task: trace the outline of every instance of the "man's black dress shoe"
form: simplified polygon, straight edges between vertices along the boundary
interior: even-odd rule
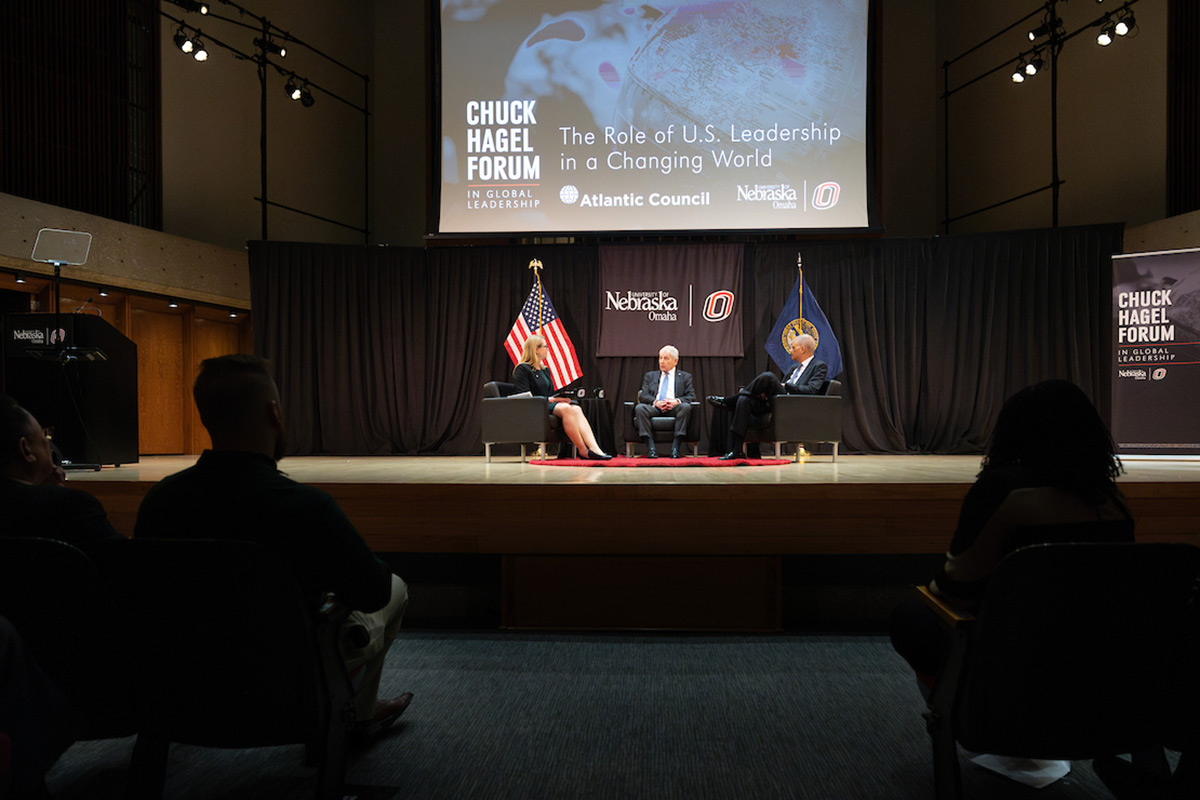
[[[738,460],[742,458],[742,456],[740,452],[731,451],[719,457],[719,460]]]
[[[652,444],[648,446],[647,458],[656,459],[660,457],[654,445]]]
[[[680,458],[680,450],[679,443],[675,442],[672,446],[671,453],[671,459],[676,459]]]
[[[736,403],[736,396],[723,396],[713,395],[706,398],[706,399],[709,404],[717,407],[731,409],[735,407]]]

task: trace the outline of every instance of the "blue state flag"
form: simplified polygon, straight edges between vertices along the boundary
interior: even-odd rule
[[[812,335],[817,341],[815,357],[828,364],[828,379],[833,380],[842,370],[842,361],[840,347],[825,315],[805,281],[803,287],[803,317],[801,313],[800,285],[803,277],[799,276],[768,338],[765,349],[786,376],[794,367],[788,347],[793,338],[804,333]]]

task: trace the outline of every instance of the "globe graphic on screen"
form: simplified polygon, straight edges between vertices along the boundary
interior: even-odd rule
[[[721,2],[678,7],[656,21],[626,67],[614,113],[619,125],[631,125],[641,130],[664,130],[674,122],[681,135],[664,150],[703,152],[713,145],[708,133],[724,136],[732,123],[742,128],[767,128],[774,122],[797,126],[835,122],[845,131],[848,123],[862,116],[862,100],[853,76],[844,74],[843,48],[854,32],[854,23],[802,1],[743,3],[735,16]],[[829,148],[801,144],[787,148],[794,158],[808,158]],[[739,148],[752,151],[754,146],[739,142]]]
[[[579,192],[576,186],[571,184],[567,184],[560,189],[559,196],[561,201],[566,204],[574,204],[579,199]]]

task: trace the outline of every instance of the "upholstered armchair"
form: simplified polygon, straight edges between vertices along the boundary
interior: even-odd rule
[[[773,402],[773,413],[768,416],[766,425],[747,430],[745,441],[750,442],[775,442],[775,458],[781,457],[781,444],[786,443],[832,443],[832,460],[836,463],[838,448],[842,434],[842,412],[841,381],[824,381],[821,393],[812,395],[776,395]],[[799,446],[794,460],[799,461]]]
[[[624,405],[625,411],[625,429],[624,433],[626,457],[632,457],[633,446],[642,441],[637,429],[634,413],[635,403],[627,401]],[[688,427],[683,441],[691,445],[693,458],[698,456],[698,444],[700,436],[700,427],[701,411],[699,402],[693,401],[690,404],[692,408],[688,423]],[[656,416],[651,419],[654,440],[656,444],[673,442],[675,418],[671,416]]]
[[[492,444],[520,443],[522,464],[527,460],[526,445],[534,442],[543,449],[548,442],[570,443],[563,430],[559,419],[550,413],[547,399],[542,397],[510,397],[515,391],[514,384],[496,381],[485,383],[482,405],[482,438],[485,449],[485,460],[490,463]]]

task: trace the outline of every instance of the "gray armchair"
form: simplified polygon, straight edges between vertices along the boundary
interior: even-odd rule
[[[692,401],[687,431],[683,441],[691,446],[693,458],[698,456],[698,444],[700,436],[700,425],[701,411],[699,402]],[[624,405],[625,411],[625,457],[632,457],[632,446],[642,441],[638,434],[634,412],[635,403],[627,401]],[[674,430],[675,418],[671,416],[656,416],[651,419],[653,438],[656,443],[671,443],[674,438]]]
[[[509,397],[515,390],[514,384],[494,381],[485,384],[482,405],[482,438],[485,448],[485,460],[490,463],[492,444],[520,443],[522,464],[527,460],[526,445],[532,442],[544,448],[548,442],[570,443],[563,430],[559,419],[550,413],[547,399],[542,397]]]
[[[775,458],[781,457],[781,444],[786,443],[832,443],[832,459],[835,463],[842,432],[842,412],[841,381],[824,381],[821,394],[811,395],[775,395],[773,413],[767,416],[765,425],[748,429],[746,435],[746,442],[775,442]],[[796,461],[800,460],[797,448]]]

